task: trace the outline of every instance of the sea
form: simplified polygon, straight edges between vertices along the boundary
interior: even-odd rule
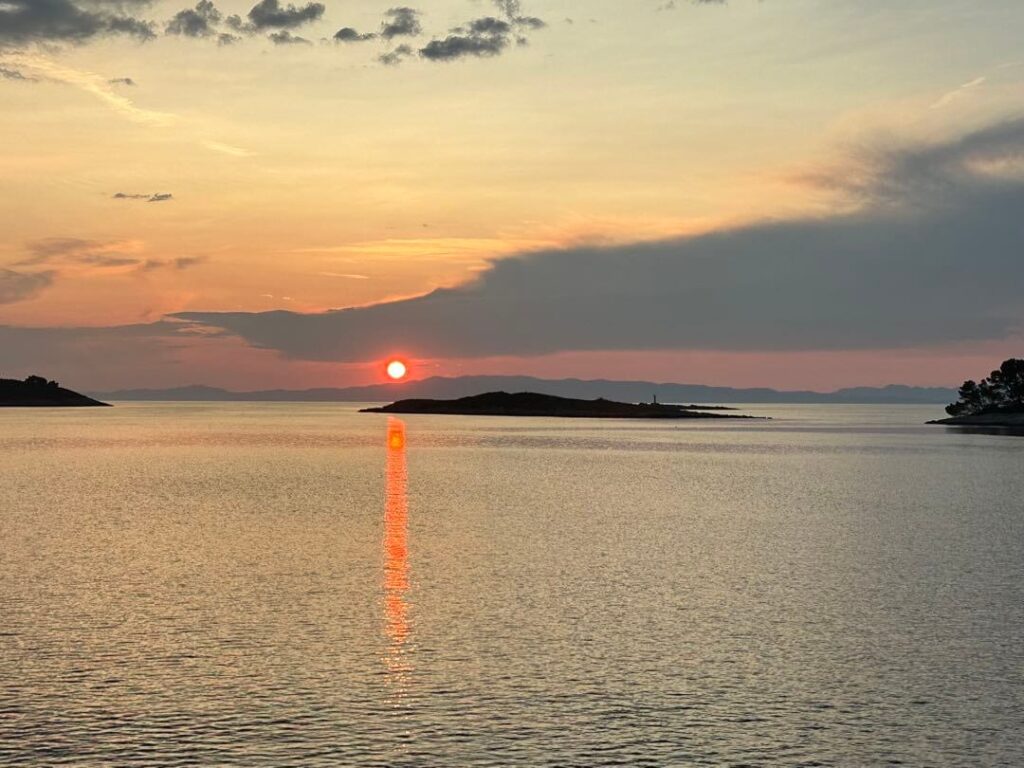
[[[361,414],[356,404],[119,403],[112,409],[0,409],[0,766],[581,766],[1024,766],[1024,436],[924,425],[943,414],[940,406],[747,405],[740,410],[772,419],[659,422]]]

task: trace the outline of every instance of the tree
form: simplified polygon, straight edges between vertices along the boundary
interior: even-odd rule
[[[958,391],[959,398],[957,402],[947,406],[946,411],[952,416],[972,415],[997,410],[1024,410],[1024,359],[1010,359],[1003,362],[1000,367],[979,383],[972,380],[965,381]]]

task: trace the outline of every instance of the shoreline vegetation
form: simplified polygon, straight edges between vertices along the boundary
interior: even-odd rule
[[[755,419],[760,417],[721,413],[726,408],[652,403],[623,403],[604,399],[584,400],[526,392],[516,393],[492,392],[451,400],[412,399],[400,400],[386,406],[361,409],[362,413],[461,415],[530,417],[641,419]]]
[[[986,378],[978,382],[967,380],[958,391],[959,399],[945,408],[949,418],[927,422],[936,425],[954,426],[1012,428],[1024,427],[1024,360],[1011,358],[1005,361]]]
[[[0,379],[0,407],[109,407],[108,403],[102,402],[60,386],[56,381],[48,380],[43,377],[32,375],[23,380],[11,379]]]

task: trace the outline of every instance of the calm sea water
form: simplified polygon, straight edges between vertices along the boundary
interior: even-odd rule
[[[773,422],[653,423],[360,415],[352,405],[246,404],[125,404],[110,410],[0,411],[0,766],[568,766],[805,765],[1024,766],[1024,437],[962,434],[920,424],[942,412],[931,407],[751,406],[746,411],[777,417]]]

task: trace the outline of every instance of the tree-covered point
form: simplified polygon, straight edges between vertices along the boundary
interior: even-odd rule
[[[91,398],[61,387],[58,382],[47,379],[41,376],[33,375],[23,380],[0,378],[0,407],[94,406],[101,406],[105,404]]]
[[[1024,359],[1009,359],[979,383],[972,380],[966,381],[959,389],[959,400],[946,408],[947,413],[954,417],[1006,411],[1024,412]]]

